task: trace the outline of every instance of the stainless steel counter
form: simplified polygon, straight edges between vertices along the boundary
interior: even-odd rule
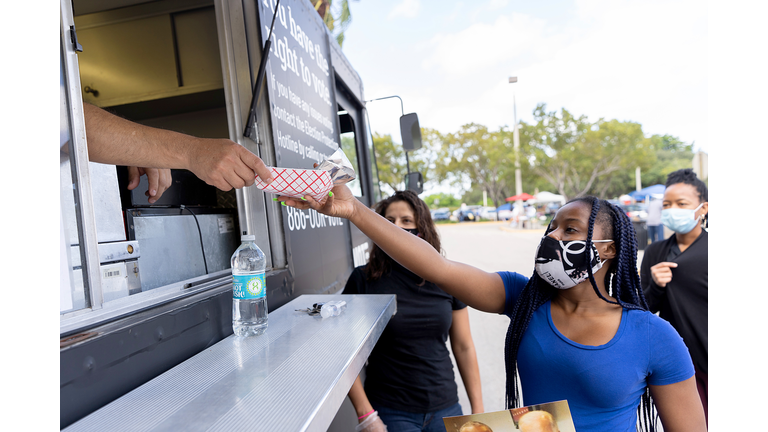
[[[262,336],[247,338],[230,336],[63,430],[70,431],[326,431],[348,391],[390,318],[396,311],[395,295],[304,295],[295,299],[269,315],[269,328]],[[325,319],[294,310],[310,308],[313,303],[341,299],[347,301],[347,307],[340,316]]]

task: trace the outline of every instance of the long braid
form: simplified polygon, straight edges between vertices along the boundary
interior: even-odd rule
[[[517,358],[518,350],[522,337],[528,326],[535,311],[542,305],[554,297],[555,289],[545,281],[534,271],[533,275],[528,281],[517,300],[513,309],[505,341],[506,389],[506,403],[508,408],[521,407],[522,400],[517,381],[518,374],[517,367]]]
[[[604,203],[611,212],[614,228],[614,239],[618,253],[618,258],[607,274],[613,274],[613,294],[624,308],[631,309],[648,310],[647,303],[640,282],[639,273],[637,269],[637,246],[635,230],[631,222],[622,210],[606,201]],[[638,430],[654,432],[658,429],[658,416],[650,394],[650,389],[646,387],[638,407]]]
[[[618,256],[613,260],[605,278],[605,284],[610,290],[610,294],[616,301],[607,300],[598,289],[591,267],[588,268],[588,277],[597,295],[607,303],[618,304],[627,309],[649,310],[640,283],[639,274],[637,270],[637,247],[635,231],[627,215],[619,208],[606,201],[593,197],[582,197],[568,202],[581,201],[591,206],[586,243],[587,251],[591,250],[595,222],[600,220],[608,239],[613,238]],[[537,309],[555,296],[556,290],[534,272],[517,300],[510,316],[510,323],[505,340],[506,388],[506,400],[508,408],[520,407],[522,402],[521,391],[517,383],[517,356],[520,343],[534,313]],[[643,431],[652,432],[657,430],[658,415],[651,399],[649,389],[647,386],[638,409],[639,426]],[[548,225],[546,232],[551,231]]]
[[[591,208],[591,212],[588,224],[588,230],[586,242],[586,249],[587,253],[591,253],[593,244],[592,241],[592,237],[594,229],[594,223],[599,213],[600,207],[600,201],[594,197],[586,197],[586,200],[590,200]],[[594,291],[601,299],[611,304],[620,304],[620,301],[610,301],[604,297],[598,288],[594,277],[591,264],[587,269],[588,273],[588,278],[590,281]],[[606,273],[609,275],[610,271]]]
[[[640,281],[639,273],[637,269],[637,246],[635,230],[631,222],[626,215],[621,209],[607,202],[605,203],[611,211],[611,215],[615,226],[620,235],[616,236],[618,241],[617,248],[619,252],[618,260],[616,260],[616,285],[617,297],[622,306],[629,309],[633,309],[648,310],[647,305]]]

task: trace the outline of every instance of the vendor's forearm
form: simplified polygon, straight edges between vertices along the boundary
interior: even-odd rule
[[[173,168],[184,169],[188,168],[188,160],[189,144],[197,140],[197,138],[172,131],[146,126],[123,119],[91,104],[84,103],[85,122],[88,147],[89,161],[117,165],[140,166],[150,168]]]

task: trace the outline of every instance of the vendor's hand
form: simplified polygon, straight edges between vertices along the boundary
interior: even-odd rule
[[[129,190],[133,190],[139,185],[141,176],[146,174],[148,182],[148,189],[145,193],[150,204],[155,203],[172,184],[172,177],[170,169],[163,169],[136,167],[128,167],[128,178],[129,182],[127,188]]]
[[[238,189],[254,184],[256,175],[260,177],[265,183],[269,183],[273,180],[269,169],[260,158],[240,145],[228,139],[199,139],[197,145],[190,147],[190,153],[188,157],[188,169],[208,184],[214,186],[223,191],[228,191],[233,188]]]
[[[665,287],[672,279],[672,268],[676,268],[679,264],[672,262],[660,262],[650,268],[651,272],[652,278],[655,284],[661,287]]]
[[[375,410],[373,413],[360,420],[359,424],[355,428],[355,432],[387,432],[387,428]]]

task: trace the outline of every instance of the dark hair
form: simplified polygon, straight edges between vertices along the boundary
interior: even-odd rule
[[[434,247],[437,251],[442,253],[440,239],[427,204],[419,198],[417,194],[412,191],[407,190],[405,191],[397,191],[391,196],[379,202],[375,207],[375,211],[385,217],[387,209],[392,203],[401,201],[406,202],[410,206],[414,213],[415,223],[420,237]],[[369,261],[366,267],[366,275],[369,280],[377,280],[390,271],[392,267],[392,259],[374,243],[369,256]]]
[[[637,269],[637,244],[633,225],[624,211],[608,202],[591,196],[573,199],[567,203],[579,202],[591,206],[586,243],[588,251],[592,246],[592,239],[595,223],[602,227],[606,239],[613,239],[618,254],[611,262],[605,277],[605,285],[612,300],[606,299],[598,289],[591,267],[588,271],[589,279],[597,295],[607,302],[620,305],[627,309],[648,310]],[[557,290],[544,280],[534,271],[515,304],[512,312],[505,343],[506,383],[507,408],[519,407],[521,402],[520,393],[517,383],[517,358],[519,345],[535,311],[545,303],[555,297]],[[650,392],[647,387],[637,410],[641,421],[646,430],[655,430],[656,418],[650,397]]]
[[[681,183],[690,185],[694,187],[698,193],[698,196],[701,203],[708,202],[708,189],[705,183],[699,179],[693,170],[688,168],[675,171],[669,174],[665,186],[669,187],[672,185]],[[703,222],[706,222],[708,227],[708,213],[703,218]]]
[[[667,180],[665,186],[668,187],[672,185],[682,183],[691,185],[697,190],[700,202],[708,202],[708,190],[706,184],[701,180],[700,180],[692,169],[688,168],[675,171],[667,175]]]

